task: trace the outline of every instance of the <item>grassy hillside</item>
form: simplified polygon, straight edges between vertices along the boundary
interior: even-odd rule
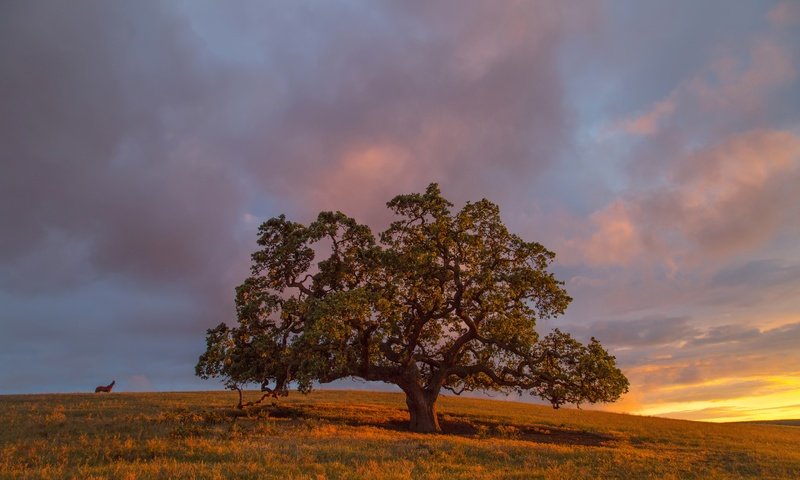
[[[755,421],[741,422],[739,423],[755,424],[770,425],[789,426],[793,426],[800,427],[800,419],[786,419],[784,420],[769,420]]]
[[[401,394],[321,391],[308,396],[292,394],[277,406],[251,410],[244,416],[233,408],[236,395],[229,392],[199,393],[133,393],[0,396],[0,478],[390,478],[561,478],[800,478],[800,429],[766,425],[714,424],[566,409],[555,411],[547,407],[499,401],[452,398],[441,398],[439,409],[446,435],[418,435],[403,430],[407,416]]]

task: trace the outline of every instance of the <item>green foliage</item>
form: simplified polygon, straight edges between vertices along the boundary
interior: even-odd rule
[[[438,430],[432,407],[442,388],[454,392],[490,390],[537,394],[558,406],[564,403],[615,401],[629,386],[613,359],[594,339],[587,347],[557,330],[540,341],[535,322],[562,314],[571,300],[560,282],[547,270],[556,255],[537,242],[528,242],[506,230],[496,205],[486,200],[466,204],[459,212],[451,212],[452,204],[442,197],[437,184],[431,184],[423,194],[398,195],[386,205],[398,218],[376,238],[368,227],[339,212],[323,212],[308,226],[277,217],[259,227],[258,250],[253,254],[251,276],[236,290],[237,327],[222,325],[208,331],[207,348],[196,368],[201,378],[222,377],[230,389],[254,382],[267,392],[279,396],[295,381],[301,391],[308,392],[314,383],[352,377],[397,384],[415,405],[434,417],[430,428]],[[328,255],[314,263],[315,256],[327,248]]]
[[[536,395],[551,402],[554,408],[559,408],[562,404],[572,403],[579,405],[584,402],[592,403],[612,402],[619,398],[621,392],[627,392],[629,384],[628,380],[616,366],[614,357],[610,355],[594,337],[588,345],[582,345],[568,334],[557,329],[537,344],[537,355],[541,360],[539,382],[533,389]]]

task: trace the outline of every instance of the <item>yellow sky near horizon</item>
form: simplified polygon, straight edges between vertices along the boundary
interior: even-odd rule
[[[749,377],[743,380],[768,385],[755,391],[753,395],[734,396],[730,398],[690,401],[662,402],[654,402],[632,410],[628,413],[651,416],[660,416],[669,418],[715,422],[800,419],[800,375],[788,375],[757,377]],[[741,383],[743,379],[739,378],[713,379],[698,385],[663,387],[649,394],[657,397],[658,392],[690,391],[705,387],[724,387]]]

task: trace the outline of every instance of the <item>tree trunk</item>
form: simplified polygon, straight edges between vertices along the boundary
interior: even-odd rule
[[[441,429],[439,424],[435,406],[436,397],[425,392],[420,389],[415,389],[410,391],[406,391],[406,401],[410,415],[409,429],[414,432],[423,433],[440,433]]]
[[[243,393],[241,389],[237,386],[235,386],[236,391],[238,392],[239,400],[236,408],[239,409],[243,409]]]

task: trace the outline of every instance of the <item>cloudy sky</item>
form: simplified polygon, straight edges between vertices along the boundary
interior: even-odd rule
[[[386,221],[385,202],[396,194],[420,191],[435,180],[455,203],[486,197],[496,202],[511,229],[558,252],[556,271],[575,300],[565,316],[540,325],[543,332],[559,326],[584,339],[594,334],[614,352],[632,383],[631,392],[612,409],[637,413],[712,420],[800,417],[800,3],[772,1],[478,1],[160,2],[11,0],[0,8],[0,393],[86,391],[116,378],[120,391],[214,389],[218,384],[193,378],[193,366],[204,349],[204,329],[233,318],[233,288],[245,277],[258,223],[279,213],[307,223],[321,210],[341,210],[379,229]]]

